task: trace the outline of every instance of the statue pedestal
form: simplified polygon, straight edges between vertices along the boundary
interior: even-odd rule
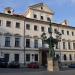
[[[51,59],[53,58],[47,58],[47,65],[48,63],[47,70],[50,71],[59,71],[58,61],[56,60]]]

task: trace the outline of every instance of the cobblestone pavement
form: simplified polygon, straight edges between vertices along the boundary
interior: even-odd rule
[[[0,68],[0,75],[75,75],[75,70],[74,69],[70,69],[62,71],[54,72],[48,72],[45,68],[35,69],[24,68],[16,69],[4,68]]]

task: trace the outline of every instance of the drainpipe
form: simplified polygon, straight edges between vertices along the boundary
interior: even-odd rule
[[[24,19],[24,67],[25,65],[25,17]]]

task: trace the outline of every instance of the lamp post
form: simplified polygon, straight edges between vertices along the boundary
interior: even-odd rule
[[[55,38],[52,37],[52,25],[51,20],[50,20],[48,32],[49,32],[49,38],[43,39],[45,43],[47,43],[49,46],[49,51],[47,59],[48,67],[47,67],[49,72],[50,71],[58,70],[58,65],[57,68],[53,65],[56,63],[54,62],[59,63],[55,61],[59,61],[57,60],[56,60],[54,48],[54,45],[58,43],[59,39],[59,36],[55,39]],[[56,33],[58,36],[59,34],[59,32]],[[44,38],[45,35],[46,37],[46,34],[42,36]],[[55,68],[56,68],[56,69],[55,70]]]
[[[50,18],[49,31],[48,29],[49,35],[49,55],[47,56],[52,57],[54,58],[55,54],[54,50],[52,46],[52,37],[53,39],[52,34],[52,28],[51,24],[51,20]]]

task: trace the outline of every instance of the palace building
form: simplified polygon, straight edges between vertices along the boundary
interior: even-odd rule
[[[45,43],[43,47],[43,45],[41,37],[42,33],[45,32],[48,39],[49,35],[49,33],[48,33],[50,21],[51,20],[52,31],[52,35],[55,39],[56,37],[56,36],[55,32],[58,31],[62,34],[61,36],[61,40],[57,45],[56,44],[54,48],[55,52],[55,55],[60,57],[60,60],[63,65],[68,65],[66,64],[74,63],[75,61],[75,27],[69,26],[69,23],[65,19],[63,23],[58,23],[60,24],[53,22],[53,20],[54,12],[50,9],[49,9],[47,5],[42,3],[40,3],[30,6],[29,7],[27,11],[23,14],[22,15],[16,14],[14,12],[12,8],[8,7],[4,9],[4,13],[0,13],[0,57],[5,57],[9,62],[13,61],[17,61],[21,64],[26,63],[26,64],[32,62],[37,62],[41,65],[43,65],[47,64],[48,45],[46,44]]]

